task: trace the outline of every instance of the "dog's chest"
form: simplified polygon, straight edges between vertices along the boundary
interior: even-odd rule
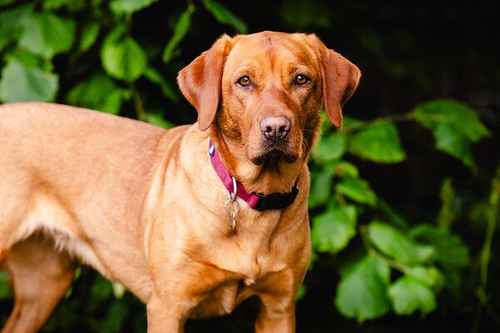
[[[248,213],[248,210],[243,210],[240,214],[237,223],[236,229],[219,238],[216,245],[209,253],[213,254],[209,259],[216,267],[235,274],[241,278],[245,284],[250,285],[269,273],[275,272],[283,269],[285,265],[287,248],[286,246],[279,246],[280,240],[283,236],[276,232],[276,228],[279,223],[279,214],[270,214],[264,218],[255,218],[253,212]],[[282,250],[277,251],[278,247]]]
[[[234,281],[232,282],[226,283],[212,290],[197,307],[196,307],[191,315],[191,318],[206,318],[230,314],[238,305],[246,299],[254,294],[249,287],[244,287],[242,281]]]

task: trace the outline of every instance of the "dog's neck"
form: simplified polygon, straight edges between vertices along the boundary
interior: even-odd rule
[[[216,146],[223,162],[230,174],[243,184],[247,191],[265,194],[290,192],[294,186],[304,166],[304,161],[298,160],[292,163],[288,163],[282,160],[271,167],[264,165],[256,165],[249,160],[246,155],[246,147],[242,144],[234,141],[227,138],[217,130],[212,129],[210,135],[211,140]]]

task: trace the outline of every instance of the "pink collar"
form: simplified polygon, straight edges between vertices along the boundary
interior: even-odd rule
[[[230,196],[233,200],[238,197],[245,201],[252,208],[261,211],[279,209],[284,209],[293,203],[298,193],[298,188],[295,184],[291,192],[285,193],[273,193],[266,195],[253,192],[251,193],[247,192],[243,185],[231,175],[220,158],[219,154],[217,153],[215,145],[210,140],[208,152],[214,169],[228,191]]]

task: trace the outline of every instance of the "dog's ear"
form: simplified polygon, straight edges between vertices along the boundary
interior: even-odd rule
[[[221,80],[226,56],[228,51],[231,38],[227,35],[223,35],[214,43],[210,49],[204,52],[179,72],[177,79],[178,84],[182,93],[189,102],[194,106],[198,113],[198,125],[201,130],[205,130],[209,128],[215,117],[218,106],[221,88]]]
[[[342,127],[342,106],[349,100],[356,90],[361,76],[361,72],[357,66],[338,53],[326,47],[319,39],[316,35],[312,34],[307,36],[318,54],[321,68],[321,75],[323,87],[323,101],[325,110],[329,118],[334,125],[338,127]]]

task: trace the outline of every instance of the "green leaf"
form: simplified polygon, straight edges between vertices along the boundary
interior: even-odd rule
[[[394,163],[403,161],[406,157],[405,153],[400,143],[397,129],[394,124],[386,121],[377,121],[370,124],[352,136],[349,149],[351,153],[372,161],[382,163]]]
[[[110,4],[110,8],[112,12],[116,15],[124,15],[131,14],[144,8],[149,6],[158,0],[113,0]]]
[[[97,22],[88,22],[83,28],[79,44],[79,51],[84,52],[90,48],[95,42],[96,41],[99,34],[100,26]]]
[[[145,114],[145,118],[144,120],[154,125],[167,129],[172,128],[173,126],[170,122],[165,119],[164,119],[162,115],[157,113],[147,113]]]
[[[124,325],[128,315],[128,308],[126,303],[122,302],[112,302],[107,309],[106,318],[99,323],[99,332],[122,332],[122,326]]]
[[[437,149],[441,150],[462,161],[466,166],[473,167],[474,163],[473,156],[471,150],[471,144],[490,134],[487,128],[482,124],[474,110],[467,105],[458,101],[442,99],[424,103],[416,107],[413,112],[415,119],[423,126],[432,130],[436,141],[436,145]]]
[[[434,260],[449,269],[460,269],[468,266],[470,262],[469,249],[458,236],[451,233],[446,229],[440,228],[427,224],[421,224],[410,231],[409,236],[413,239],[423,243],[429,244],[435,248]]]
[[[346,131],[356,130],[361,128],[364,126],[366,126],[366,122],[362,121],[358,119],[346,116],[344,116],[343,119],[342,131]]]
[[[102,277],[98,277],[93,284],[90,290],[90,298],[92,301],[92,306],[97,307],[98,305],[108,301],[113,294],[113,290],[112,283]]]
[[[4,10],[0,12],[0,51],[4,48],[9,44],[17,40],[20,36],[22,32],[23,28],[23,23],[26,18],[30,16],[33,10],[33,4],[29,4],[27,5],[23,5],[10,10]]]
[[[147,66],[147,57],[145,52],[135,40],[130,37],[119,38],[115,38],[113,31],[105,41],[101,50],[101,60],[104,68],[108,74],[116,78],[131,82],[132,82],[139,78],[144,72]]]
[[[9,287],[9,282],[7,273],[3,272],[0,272],[0,300],[6,299],[12,297],[11,290]]]
[[[4,67],[0,81],[0,99],[4,102],[37,101],[54,101],[58,87],[58,75],[35,67],[28,66],[13,58],[10,58],[6,66]]]
[[[128,91],[117,86],[110,78],[103,74],[96,74],[86,81],[80,83],[70,90],[66,99],[68,103],[74,105],[115,114],[119,114],[123,101],[130,97],[130,93]]]
[[[21,63],[27,67],[36,67],[42,70],[47,71],[53,71],[53,65],[49,62],[30,52],[21,48],[16,48],[12,50],[7,54],[6,54],[5,58],[7,62],[13,61],[17,61]]]
[[[314,172],[312,175],[312,181],[311,192],[309,198],[309,204],[312,209],[326,203],[330,195],[332,187],[332,174],[327,170],[323,170],[319,172]]]
[[[173,35],[168,42],[163,52],[163,61],[166,63],[170,61],[174,55],[174,51],[178,48],[177,47],[184,38],[189,30],[191,24],[191,20],[192,16],[195,11],[195,7],[191,4],[189,4],[185,11],[181,15],[178,20],[175,26]]]
[[[412,277],[407,276],[403,276],[396,281],[389,289],[389,295],[393,303],[395,312],[400,315],[409,315],[420,309],[422,314],[427,314],[433,311],[436,307],[436,302],[434,293],[428,287]]]
[[[151,67],[147,67],[144,73],[145,78],[152,82],[156,84],[160,87],[163,94],[168,98],[174,102],[178,102],[179,98],[175,85],[164,79],[160,72],[155,69],[156,68],[149,66]]]
[[[335,253],[340,251],[347,246],[349,242],[356,234],[356,210],[354,206],[337,206],[328,210],[327,212],[313,218],[312,239],[313,245],[316,250],[320,252],[326,252]]]
[[[426,286],[437,290],[442,286],[444,279],[443,275],[441,273],[437,268],[432,266],[430,267],[418,266],[413,267],[409,267],[404,270],[405,274],[410,277],[418,281]]]
[[[440,124],[435,127],[434,134],[436,141],[436,145],[437,149],[445,152],[456,158],[461,160],[466,166],[470,167],[474,167],[474,160],[473,155],[471,149],[471,142],[468,140],[451,126],[447,124]]]
[[[359,172],[356,166],[351,163],[344,161],[336,161],[333,163],[328,165],[334,170],[334,174],[340,177],[348,177],[355,178],[359,176]]]
[[[8,5],[14,2],[15,1],[17,0],[0,0],[0,6],[3,6]]]
[[[34,14],[27,18],[23,22],[24,30],[19,41],[20,46],[30,51],[47,59],[51,58],[55,55],[69,50],[73,43],[75,36],[75,22],[71,20],[61,18],[49,12],[43,12],[38,14]]]
[[[215,0],[203,0],[203,3],[206,9],[213,15],[215,19],[221,23],[229,25],[235,28],[238,32],[243,33],[247,33],[248,29],[245,23],[239,18],[229,10]]]
[[[341,180],[336,186],[336,191],[344,195],[357,202],[367,204],[371,206],[375,206],[377,199],[376,194],[372,191],[367,181],[359,178],[346,177]]]
[[[301,285],[295,297],[295,301],[298,301],[302,299],[305,295],[307,291],[307,290],[306,286],[302,285]]]
[[[315,147],[312,152],[313,157],[317,162],[322,163],[328,162],[333,160],[338,159],[343,155],[346,149],[347,142],[347,138],[345,133],[340,132],[335,132],[335,133],[327,135],[322,136],[319,142]]]
[[[407,236],[397,229],[383,222],[373,221],[368,227],[368,236],[375,246],[386,255],[392,257],[402,264],[411,265],[415,265],[428,263],[432,258],[435,252],[433,246],[419,244]]]
[[[424,103],[416,107],[413,112],[416,120],[423,126],[428,128],[434,130],[440,125],[447,125],[473,142],[476,142],[489,134],[488,130],[481,122],[475,111],[466,104],[453,100],[442,99]]]
[[[82,2],[82,0],[43,0],[43,8],[46,10],[54,10],[59,9],[65,6],[71,7],[70,6],[75,2]]]
[[[364,256],[358,260],[349,267],[341,272],[341,280],[337,289],[337,293],[335,299],[335,303],[338,310],[345,316],[356,319],[361,322],[365,320],[373,319],[381,316],[390,310],[390,301],[388,297],[387,290],[389,284],[390,270],[385,262],[371,256]]]

